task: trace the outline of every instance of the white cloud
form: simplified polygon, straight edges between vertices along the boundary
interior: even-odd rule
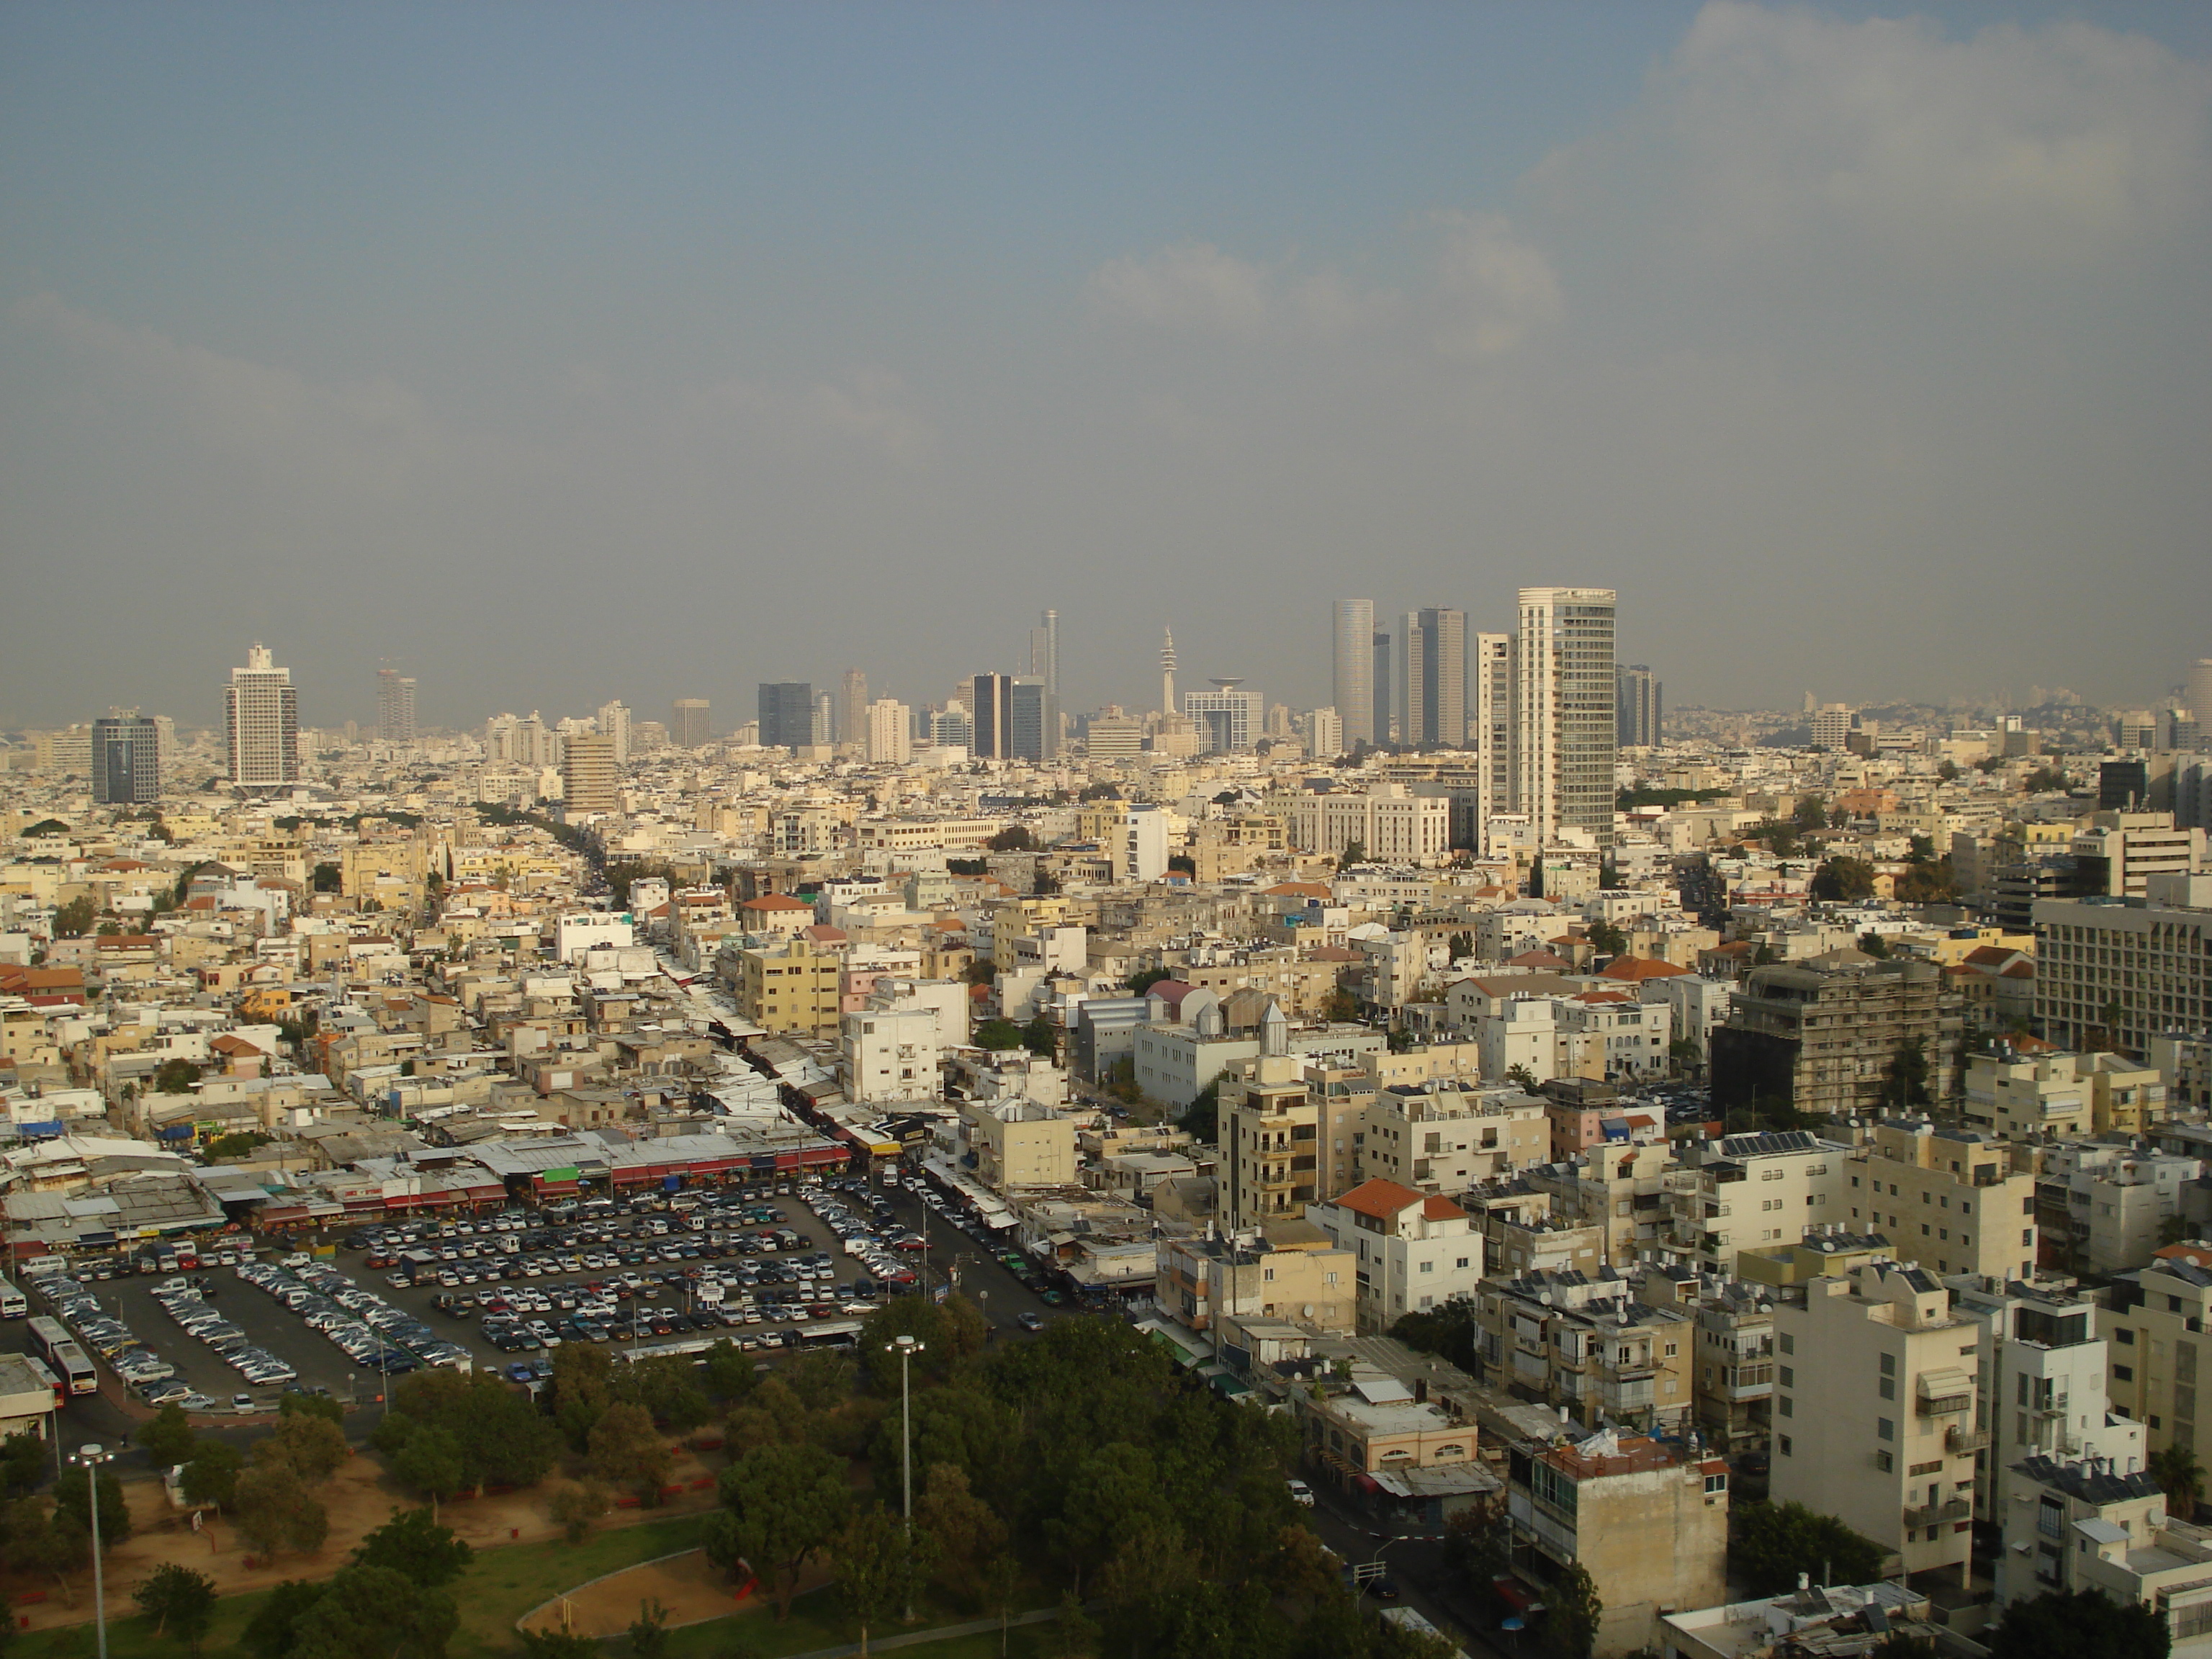
[[[1433,216],[1443,236],[1437,270],[1437,306],[1439,315],[1434,337],[1439,349],[1454,357],[1488,358],[1515,349],[1535,331],[1559,321],[1565,307],[1558,280],[1541,251],[1515,235],[1508,220],[1495,215],[1443,212]]]
[[[1258,333],[1268,322],[1275,304],[1274,274],[1267,267],[1226,254],[1210,243],[1190,243],[1170,247],[1145,258],[1126,257],[1109,262],[1090,277],[1086,293],[1093,309],[1103,315],[1159,327],[1244,335]]]
[[[1650,239],[1712,264],[1775,258],[1805,265],[1832,263],[1840,245],[1923,279],[1932,268],[1974,268],[1994,261],[2079,265],[2102,262],[2197,217],[2206,192],[2212,74],[2150,40],[2075,23],[2027,30],[2005,24],[1955,40],[1921,20],[1838,21],[1806,9],[1771,9],[1734,0],[1711,0],[1671,58],[1650,74],[1638,103],[1616,131],[1563,149],[1537,171],[1544,205],[1560,218],[1640,225]]]

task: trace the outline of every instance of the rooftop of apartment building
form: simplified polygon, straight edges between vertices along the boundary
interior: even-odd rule
[[[2075,1500],[2100,1506],[2154,1495],[2161,1490],[2158,1482],[2147,1470],[2120,1471],[2111,1459],[2100,1457],[2066,1462],[2035,1453],[2012,1466],[2038,1482]]]
[[[1576,1482],[1656,1471],[1698,1460],[1688,1445],[1607,1429],[1580,1442],[1571,1442],[1534,1453],[1534,1456]],[[1725,1462],[1718,1459],[1709,1460],[1716,1471],[1725,1471]]]

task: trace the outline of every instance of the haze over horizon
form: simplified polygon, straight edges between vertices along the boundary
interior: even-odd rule
[[[1330,599],[1464,608],[1470,628],[1509,629],[1521,583],[1617,586],[1622,660],[1652,664],[1674,703],[1929,701],[2063,684],[2105,703],[2149,703],[2211,647],[2212,9],[2116,4],[1765,7],[1698,6],[567,8],[14,6],[0,27],[0,560],[9,659],[0,725],[60,725],[127,704],[204,726],[252,639],[292,668],[310,725],[369,716],[380,660],[417,678],[426,723],[709,697],[719,729],[750,714],[754,683],[866,670],[873,695],[937,702],[967,672],[1015,669],[1040,607],[1060,611],[1065,707],[1151,706],[1162,624],[1173,626],[1185,685],[1229,675],[1297,707],[1328,700]]]

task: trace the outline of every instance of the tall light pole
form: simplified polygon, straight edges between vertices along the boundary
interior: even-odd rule
[[[905,1540],[910,1556],[911,1548],[912,1516],[910,1398],[909,1362],[913,1355],[925,1351],[925,1345],[910,1334],[902,1334],[894,1340],[901,1358],[902,1390],[902,1511]],[[912,1619],[910,1594],[905,1617]],[[99,1659],[106,1659],[103,1650]]]
[[[96,1645],[97,1659],[107,1659],[107,1644],[105,1620],[104,1595],[104,1573],[100,1542],[98,1498],[98,1478],[100,1468],[114,1455],[98,1443],[87,1443],[70,1460],[87,1470],[90,1511],[92,1550],[94,1576]]]

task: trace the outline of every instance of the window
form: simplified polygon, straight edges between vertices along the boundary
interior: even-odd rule
[[[2123,1327],[2116,1328],[2113,1334],[2117,1341],[2123,1346],[2134,1346],[2136,1340],[2136,1332],[2130,1328]]]
[[[2034,1242],[2034,1231],[2032,1227],[2022,1230],[2021,1243],[2023,1246],[2032,1246]]]
[[[1897,1370],[1896,1355],[1884,1352],[1880,1357],[1880,1371],[1883,1376],[1895,1376]]]
[[[1419,1263],[1419,1273],[1427,1273],[1432,1272],[1434,1265],[1432,1261],[1424,1260]]]
[[[1470,1257],[1461,1257],[1456,1259],[1455,1265],[1456,1268],[1463,1270],[1470,1267]]]
[[[1894,1420],[1886,1418],[1877,1418],[1876,1425],[1878,1437],[1884,1440],[1893,1441],[1896,1438]]]
[[[1778,1397],[1780,1415],[1785,1418],[1794,1417],[1794,1399],[1788,1395],[1781,1395]]]
[[[1894,1462],[1893,1455],[1889,1452],[1878,1450],[1875,1455],[1876,1468],[1886,1473],[1893,1471]]]
[[[1885,1377],[1879,1380],[1880,1397],[1887,1401],[1893,1401],[1896,1397],[1896,1381],[1893,1378]]]
[[[1790,1436],[1778,1436],[1777,1443],[1779,1454],[1784,1456],[1790,1456],[1793,1455],[1793,1441]]]
[[[1782,1366],[1778,1370],[1780,1383],[1786,1388],[1794,1387],[1794,1367]]]
[[[2125,1364],[2114,1364],[2111,1367],[2111,1373],[2114,1379],[2124,1382],[2130,1382],[2134,1379],[2132,1367]]]
[[[1784,1333],[1778,1336],[1779,1351],[1784,1353],[1794,1353],[1794,1334]]]

